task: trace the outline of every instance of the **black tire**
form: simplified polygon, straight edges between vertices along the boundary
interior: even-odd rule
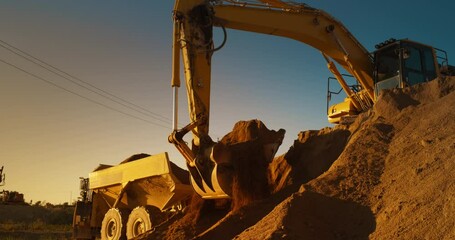
[[[101,240],[121,240],[125,239],[126,224],[128,216],[128,212],[126,210],[122,210],[115,208],[110,208],[106,213],[103,219],[101,229]]]
[[[126,226],[126,235],[128,239],[134,238],[141,234],[151,230],[154,224],[153,218],[155,217],[154,215],[157,211],[159,212],[158,208],[156,210],[150,207],[139,206],[132,210],[131,214],[129,215],[128,220]]]

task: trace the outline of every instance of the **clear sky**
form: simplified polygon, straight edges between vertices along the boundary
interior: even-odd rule
[[[75,200],[79,193],[79,177],[85,177],[100,163],[113,165],[135,153],[158,153],[167,151],[174,162],[184,167],[183,157],[166,140],[170,132],[172,109],[171,75],[172,15],[173,1],[140,0],[121,1],[1,0],[0,5],[0,39],[96,87],[144,108],[149,111],[146,115],[105,99],[13,54],[0,46],[0,60],[10,63],[0,62],[0,166],[5,165],[6,183],[1,189],[18,191],[25,194],[26,201],[47,201],[53,203],[61,203]],[[262,119],[270,129],[287,129],[286,138],[279,152],[287,151],[300,130],[319,129],[329,125],[326,120],[326,98],[327,78],[330,74],[319,52],[301,43],[292,40],[232,30],[228,30],[228,43],[212,57],[212,89],[211,134],[214,141],[229,132],[237,120]],[[314,1],[303,1],[314,7],[323,9],[341,21],[368,50],[374,50],[374,45],[389,38],[408,38],[446,50],[450,59],[455,59],[454,2],[449,0],[437,1],[410,0],[400,1]],[[181,95],[180,121],[182,125],[188,123],[185,96]],[[8,64],[14,65],[36,76],[25,73]],[[218,37],[214,41],[220,42],[222,38]],[[217,37],[221,30],[216,30]]]

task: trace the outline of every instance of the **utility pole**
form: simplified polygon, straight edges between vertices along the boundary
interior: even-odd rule
[[[5,174],[3,174],[3,171],[4,167],[3,165],[0,169],[0,186],[6,185],[5,184]]]

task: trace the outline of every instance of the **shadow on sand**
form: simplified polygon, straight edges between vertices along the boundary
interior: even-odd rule
[[[274,239],[318,239],[322,240],[329,239],[368,239],[369,234],[375,230],[376,224],[374,216],[370,209],[357,203],[342,200],[306,190],[301,191],[294,194],[288,194],[296,191],[295,186],[293,189],[289,188],[282,192],[264,201],[246,207],[235,213],[231,213],[205,232],[200,234],[196,239],[231,239],[240,234],[240,239],[255,239],[249,232],[261,233],[263,237]]]

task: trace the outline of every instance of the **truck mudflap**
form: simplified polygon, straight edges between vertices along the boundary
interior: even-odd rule
[[[93,203],[89,202],[78,201],[75,206],[75,209],[73,217],[73,239],[92,239],[93,237],[92,229],[90,225],[90,220],[91,214],[92,204]]]

